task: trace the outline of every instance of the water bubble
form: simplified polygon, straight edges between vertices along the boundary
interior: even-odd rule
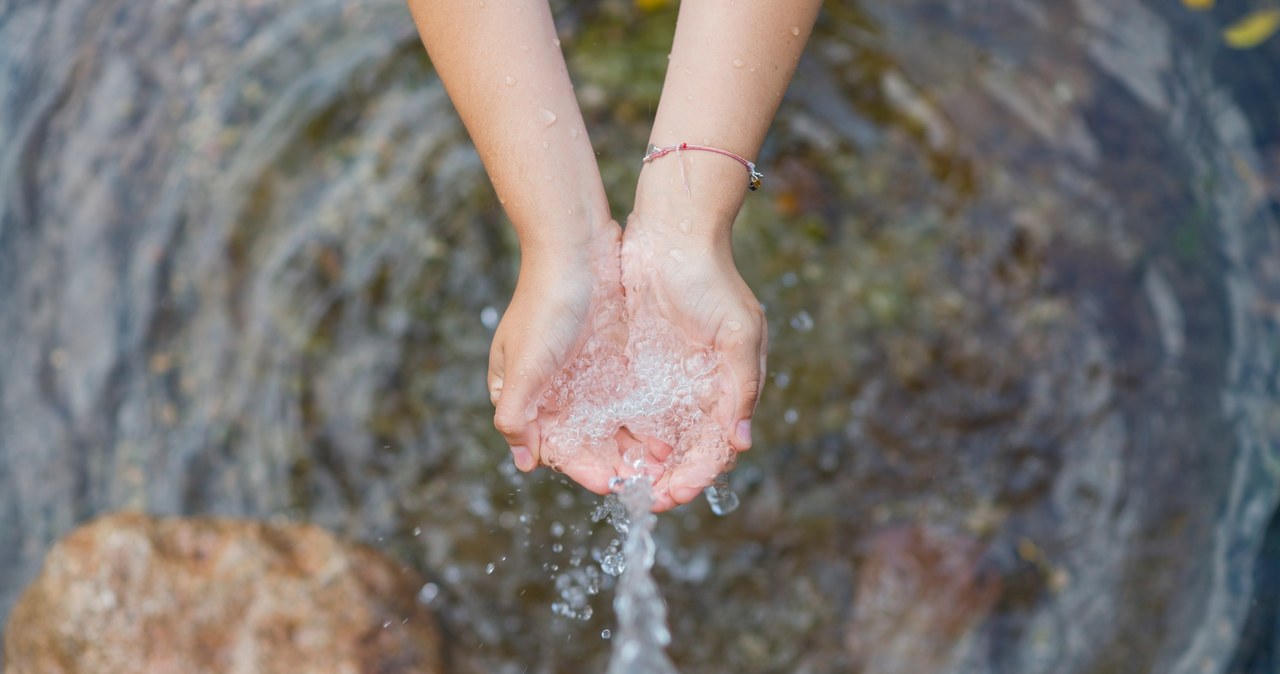
[[[745,62],[740,59],[736,59],[732,62],[733,68],[741,68],[745,66]]]
[[[499,322],[500,316],[495,307],[487,306],[480,311],[480,319],[483,326],[491,330],[496,328]]]
[[[798,411],[793,408],[789,408],[784,413],[784,421],[788,424],[795,424],[798,419]]]
[[[789,385],[791,381],[791,375],[787,372],[783,371],[776,374],[774,378],[775,384],[781,389],[786,389]]]
[[[496,567],[494,563],[488,563],[484,570],[486,575],[492,575]]]
[[[418,601],[423,604],[430,604],[438,597],[440,589],[435,583],[428,582],[422,586],[418,594]]]
[[[504,79],[504,83],[509,87],[513,86],[517,83],[517,79],[514,76],[508,75]]]
[[[550,528],[550,532],[552,536],[558,538],[562,536],[565,532],[565,527],[560,521],[556,521],[551,524]]]
[[[420,527],[415,527],[412,532],[412,535],[415,537],[421,536],[422,530]]]
[[[612,634],[610,630],[606,628],[601,631],[601,639],[607,640],[611,638]]]

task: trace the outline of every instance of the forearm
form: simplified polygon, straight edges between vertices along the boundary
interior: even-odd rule
[[[661,147],[685,142],[720,148],[754,161],[796,67],[820,6],[820,0],[738,0],[732,4],[722,1],[702,0],[682,2],[665,83],[650,142]],[[695,209],[723,230],[730,227],[747,191],[748,177],[745,167],[730,158],[706,152],[691,151],[658,159],[643,168],[636,208]],[[727,238],[728,231],[718,231],[715,235]]]
[[[475,144],[499,198],[516,229],[525,257],[545,251],[584,250],[600,226],[610,219],[599,172],[567,72],[546,0],[506,0],[475,3],[452,0],[407,0],[433,64]]]

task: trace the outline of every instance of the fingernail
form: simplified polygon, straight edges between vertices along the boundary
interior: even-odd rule
[[[749,447],[751,443],[751,423],[749,419],[740,421],[737,426],[737,436],[740,444],[745,447]]]
[[[528,448],[524,446],[513,446],[511,449],[515,466],[520,470],[524,472],[528,472],[534,468],[534,460],[532,455]]]

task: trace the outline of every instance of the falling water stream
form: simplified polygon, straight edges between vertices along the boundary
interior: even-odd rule
[[[625,565],[620,574],[613,602],[618,627],[612,636],[612,649],[607,674],[678,674],[666,651],[671,642],[671,635],[666,616],[666,606],[651,573],[657,550],[651,533],[657,517],[651,512],[653,501],[651,492],[652,484],[647,478],[632,478],[621,483],[613,496],[617,502],[611,513],[610,522],[625,539],[623,550]]]
[[[519,251],[477,157],[398,0],[225,0],[0,2],[0,621],[53,542],[98,513],[125,508],[311,522],[378,547],[428,578],[420,596],[448,630],[452,674],[605,672],[613,648],[662,632],[623,626],[657,604],[606,605],[636,592],[645,559],[665,600],[670,659],[683,674],[764,673],[1274,674],[1280,522],[1280,205],[1280,38],[1245,51],[1224,46],[1220,30],[1243,10],[1226,1],[1203,13],[1170,1],[829,0],[758,161],[769,182],[749,197],[734,231],[736,263],[768,311],[770,368],[754,424],[755,442],[731,475],[742,501],[731,517],[729,491],[629,525],[653,536],[627,538],[627,577],[598,579],[587,550],[605,549],[614,532],[583,525],[599,499],[548,470],[519,475],[494,429],[483,376],[493,329],[515,285]],[[626,216],[667,61],[674,2],[555,3],[558,27],[616,218]]]

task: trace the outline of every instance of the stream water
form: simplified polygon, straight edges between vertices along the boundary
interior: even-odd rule
[[[749,198],[734,233],[738,266],[768,310],[771,372],[755,421],[755,443],[728,478],[742,505],[720,518],[701,499],[652,521],[653,577],[665,598],[672,661],[683,674],[762,673],[1275,674],[1280,631],[1280,89],[1280,38],[1243,51],[1225,46],[1219,30],[1245,9],[1225,0],[1203,13],[1170,1],[829,0],[758,163],[769,181]],[[442,618],[453,674],[605,672],[626,612],[609,608],[622,579],[597,572],[616,532],[588,521],[599,500],[550,471],[518,475],[493,427],[483,375],[493,328],[514,286],[518,252],[479,162],[398,0],[0,1],[0,621],[57,538],[100,512],[122,508],[309,521],[386,550],[429,578],[420,596]],[[556,3],[558,25],[616,216],[625,217],[665,66],[675,7],[651,2]]]

